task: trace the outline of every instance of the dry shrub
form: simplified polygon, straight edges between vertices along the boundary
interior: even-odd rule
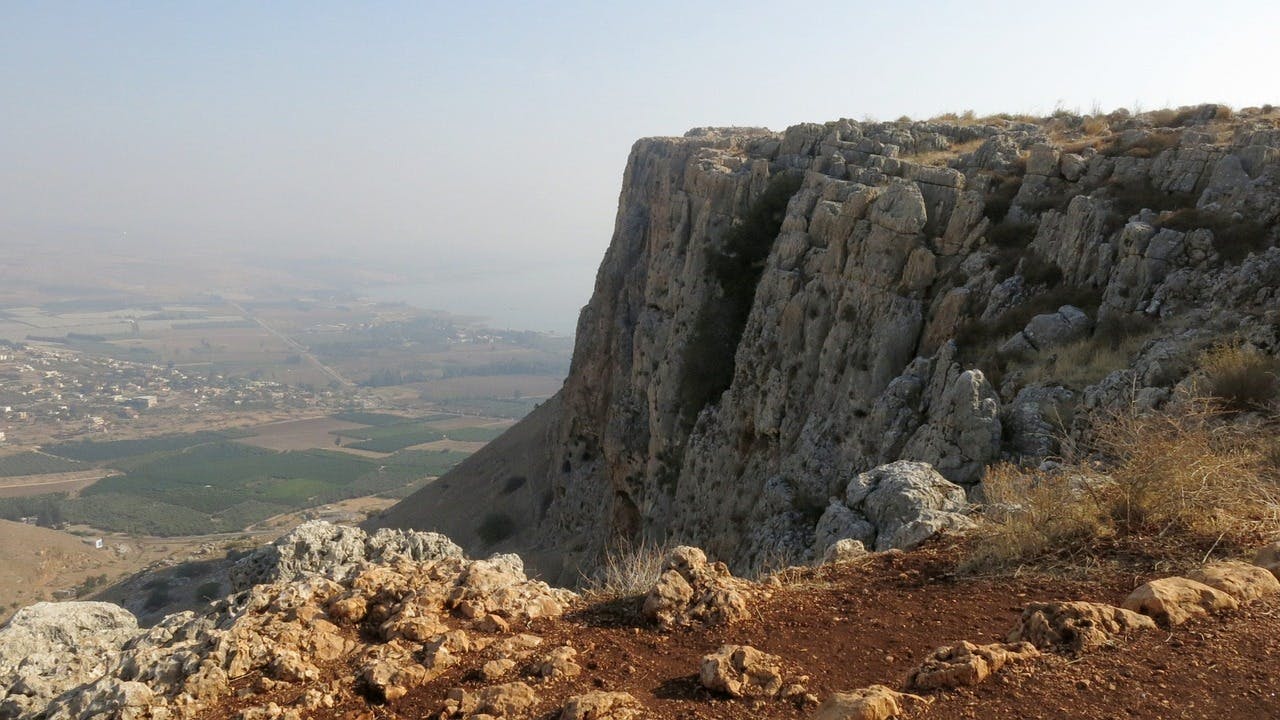
[[[651,589],[661,575],[663,563],[670,549],[669,545],[644,542],[626,544],[606,552],[591,574],[583,579],[583,594],[606,600],[611,600],[644,595]]]
[[[1188,400],[1177,413],[1115,414],[1095,430],[1098,449],[1115,463],[1109,474],[1114,483],[1109,509],[1119,528],[1127,532],[1155,531],[1161,534],[1195,534],[1242,533],[1251,523],[1269,516],[1274,508],[1273,482],[1262,474],[1265,457],[1257,429],[1228,423],[1208,402]]]
[[[1201,391],[1210,396],[1225,409],[1231,411],[1245,411],[1266,409],[1274,403],[1280,390],[1277,374],[1280,369],[1280,362],[1250,346],[1226,344],[1220,344],[1203,353],[1199,360],[1199,367],[1203,377]]]
[[[1029,359],[1022,380],[1024,384],[1031,385],[1045,383],[1059,385],[1080,390],[1099,381],[1112,372],[1129,367],[1133,355],[1141,346],[1146,338],[1135,338],[1122,342],[1117,348],[1091,337],[1054,348],[1047,358],[1033,357]]]
[[[982,535],[969,560],[971,566],[1005,565],[1051,557],[1092,555],[1108,538],[1140,539],[1143,544],[1175,549],[1212,546],[1245,548],[1261,534],[1280,528],[1280,495],[1270,463],[1273,451],[1270,430],[1230,423],[1210,402],[1185,399],[1176,412],[1143,414],[1130,410],[1095,421],[1092,430],[1092,459],[1049,473],[1023,470],[1011,465],[993,466],[982,483],[990,506]]]
[[[1092,115],[1084,118],[1081,129],[1086,134],[1092,136],[1100,135],[1110,130],[1110,123],[1106,117],[1098,115]]]
[[[1054,348],[1046,355],[1038,355],[1028,359],[1024,367],[1019,367],[1023,372],[1022,380],[1025,385],[1054,384],[1080,390],[1101,380],[1114,371],[1130,367],[1134,357],[1157,332],[1158,326],[1148,318],[1140,316],[1108,317],[1098,324],[1091,336]]]
[[[972,566],[997,566],[1039,559],[1065,551],[1071,552],[1111,533],[1109,519],[1101,510],[1101,505],[1092,495],[1092,486],[1098,482],[1097,477],[1063,472],[1051,473],[1028,470],[1009,463],[1001,463],[988,467],[982,485],[987,503],[986,522],[967,563]]]

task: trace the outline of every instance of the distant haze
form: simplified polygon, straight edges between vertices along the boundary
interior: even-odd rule
[[[509,322],[540,329],[568,329],[590,293],[595,268],[609,240],[622,170],[632,140],[707,125],[762,125],[780,129],[800,121],[931,116],[944,111],[1021,112],[1225,102],[1239,107],[1280,101],[1279,5],[1272,2],[868,3],[844,1],[788,5],[774,2],[524,3],[5,3],[0,6],[0,247],[21,241],[137,244],[141,252],[177,252],[185,247],[298,256],[331,255],[395,268],[407,277],[448,277],[461,289],[438,298],[451,312],[496,315],[510,308]],[[481,275],[481,286],[459,282]]]

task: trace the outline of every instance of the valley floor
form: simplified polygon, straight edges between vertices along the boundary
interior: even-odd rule
[[[696,680],[701,657],[725,643],[745,644],[781,657],[788,671],[809,676],[807,687],[819,698],[877,683],[903,690],[909,674],[933,648],[961,640],[980,643],[1002,641],[1029,602],[1041,600],[1085,600],[1116,604],[1146,578],[1119,571],[1095,572],[1086,579],[1031,572],[1002,576],[962,576],[954,573],[958,548],[934,546],[909,553],[876,554],[859,563],[784,572],[769,596],[754,600],[751,620],[727,627],[660,632],[640,619],[638,598],[606,602],[584,602],[561,619],[536,621],[524,631],[544,637],[546,647],[571,644],[584,671],[580,677],[533,685],[540,702],[533,717],[555,719],[567,697],[596,689],[628,691],[645,705],[647,719],[809,718],[814,708],[783,701],[730,700],[705,691]],[[1241,718],[1280,717],[1280,697],[1274,687],[1272,669],[1280,653],[1280,602],[1273,597],[1234,611],[1166,630],[1135,635],[1076,660],[1053,654],[1008,667],[978,687],[936,694],[927,710],[916,709],[907,717],[952,718]],[[487,685],[476,672],[484,657],[472,657],[391,705],[368,705],[362,697],[347,694],[337,707],[307,712],[315,718],[437,718],[451,687],[474,689]],[[271,692],[224,704],[206,718],[234,718],[242,708],[274,701],[286,707],[307,690],[307,685],[281,685]],[[338,665],[323,673],[348,683],[359,669]],[[251,686],[257,678],[245,677],[237,685]]]

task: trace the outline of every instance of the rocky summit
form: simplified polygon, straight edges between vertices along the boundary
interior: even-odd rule
[[[438,535],[363,531],[311,522],[245,558],[257,582],[201,609],[173,614],[146,628],[120,607],[98,602],[41,603],[21,610],[0,631],[0,718],[7,720],[282,720],[398,717],[443,720],[618,720],[751,717],[835,720],[971,717],[976,693],[995,717],[1065,717],[1055,706],[1067,696],[1083,717],[1100,717],[1118,703],[1142,700],[1134,718],[1195,717],[1165,711],[1221,694],[1214,717],[1267,717],[1279,710],[1264,663],[1280,649],[1280,583],[1266,567],[1238,561],[1208,563],[1188,577],[1153,574],[1134,590],[1129,572],[1099,570],[1087,579],[1036,574],[955,578],[955,545],[935,541],[913,551],[864,552],[817,567],[793,567],[754,581],[737,577],[696,547],[670,549],[642,595],[575,594],[528,578],[517,555],[466,559]]]
[[[547,577],[572,583],[615,547],[647,542],[696,544],[737,571],[822,558],[835,542],[851,539],[878,550],[913,546],[936,528],[963,526],[965,504],[980,499],[983,468],[1002,458],[1033,465],[1058,454],[1092,415],[1123,407],[1158,408],[1187,383],[1195,354],[1225,338],[1274,355],[1280,274],[1280,132],[1275,111],[1206,105],[1133,115],[967,118],[888,122],[842,120],[785,129],[709,128],[636,142],[626,166],[613,239],[579,321],[572,370],[561,391],[504,436],[373,523],[382,526],[441,530],[473,552],[517,548]]]

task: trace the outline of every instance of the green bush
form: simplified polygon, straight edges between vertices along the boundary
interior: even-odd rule
[[[1267,225],[1252,219],[1235,220],[1224,213],[1192,207],[1185,207],[1177,210],[1159,222],[1158,226],[1184,232],[1202,228],[1212,231],[1214,248],[1222,258],[1230,262],[1240,262],[1250,253],[1265,250],[1271,243],[1271,232]]]
[[[727,231],[718,246],[708,249],[708,266],[720,289],[720,297],[705,304],[696,320],[683,356],[685,370],[680,389],[682,421],[690,425],[703,407],[715,401],[731,384],[735,370],[734,357],[752,306],[756,289],[767,258],[784,220],[788,203],[801,186],[803,177],[796,173],[780,173],[773,177],[763,193],[751,205],[742,221]]]
[[[1023,180],[1023,174],[1019,173],[993,174],[993,182],[984,198],[983,215],[993,223],[998,224],[1004,221],[1021,187]]]
[[[492,545],[507,539],[514,535],[517,530],[516,522],[508,515],[504,513],[490,513],[485,517],[477,528],[477,534],[485,545]]]

